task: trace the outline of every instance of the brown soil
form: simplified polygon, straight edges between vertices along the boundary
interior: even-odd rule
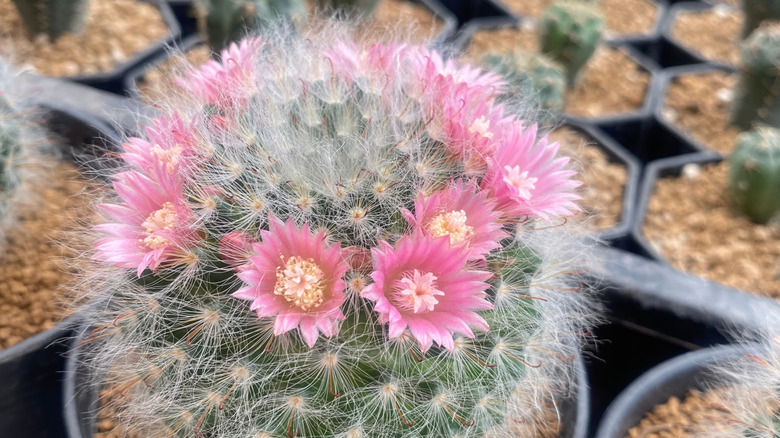
[[[615,37],[638,34],[645,34],[651,31],[656,20],[657,6],[653,1],[647,0],[601,0],[600,6],[606,20],[607,37]],[[508,7],[510,11],[518,15],[536,18],[541,15],[545,8],[551,4],[554,0],[503,0],[500,2]]]
[[[676,268],[735,288],[780,299],[780,221],[764,225],[753,224],[748,219],[732,209],[727,191],[727,162],[700,167],[693,165],[683,172],[684,176],[660,179],[651,200],[643,229],[645,234],[656,249]]]
[[[730,65],[738,65],[740,61],[739,44],[744,18],[742,14],[738,9],[734,9],[722,4],[705,11],[679,13],[672,29],[672,36],[688,48],[701,54],[706,60],[718,62]]]
[[[371,20],[365,24],[364,32],[368,35],[373,34],[380,34],[402,30],[403,36],[413,43],[426,43],[436,37],[440,32],[444,23],[425,7],[403,0],[382,0],[377,7]]]
[[[565,95],[564,111],[568,114],[588,118],[605,116],[628,112],[642,108],[650,81],[650,75],[620,49],[601,45],[581,72],[575,86],[567,91]],[[530,29],[503,28],[499,29],[480,31],[475,33],[462,58],[465,62],[478,63],[484,53],[500,54],[509,53],[518,47],[528,51],[538,51],[538,45],[534,31]]]
[[[24,200],[17,205],[15,212],[16,220],[12,228],[7,231],[3,250],[0,254],[0,341],[0,349],[13,345],[29,337],[52,327],[64,316],[59,306],[58,288],[72,278],[72,274],[61,260],[74,255],[72,250],[56,243],[64,232],[85,219],[89,213],[90,198],[85,193],[86,182],[71,164],[52,163],[46,175],[46,184],[33,184]]]
[[[700,74],[693,74],[680,76],[671,83],[667,91],[663,113],[663,117],[704,145],[725,155],[731,152],[734,147],[739,130],[729,124],[732,91],[737,81],[737,75],[716,71]]]
[[[147,70],[144,74],[137,82],[138,90],[142,100],[146,103],[151,104],[164,98],[168,90],[176,86],[176,79],[188,64],[195,67],[202,65],[211,59],[211,50],[205,45],[199,45],[182,54],[167,60],[156,66]]]
[[[133,0],[91,0],[85,30],[81,35],[63,35],[53,44],[43,35],[37,36],[33,41],[29,40],[16,9],[10,0],[0,0],[0,44],[10,44],[17,64],[30,65],[39,73],[50,76],[70,76],[92,74],[111,71],[116,65],[126,61],[134,54],[148,47],[153,43],[165,37],[169,32],[158,9],[149,3]]]
[[[658,405],[635,427],[629,430],[628,438],[699,438],[707,434],[730,429],[729,420],[733,419],[733,415],[724,409],[721,402],[723,390],[715,389],[704,393],[694,390],[690,391],[682,402],[676,397],[672,397],[664,404]]]
[[[583,198],[579,203],[586,215],[586,226],[594,230],[603,230],[616,225],[621,218],[623,195],[627,177],[627,171],[625,167],[619,164],[610,162],[606,154],[599,149],[590,138],[571,128],[564,127],[554,130],[550,135],[551,141],[558,141],[561,145],[561,153],[572,156],[580,172],[579,179],[584,183],[579,192]]]

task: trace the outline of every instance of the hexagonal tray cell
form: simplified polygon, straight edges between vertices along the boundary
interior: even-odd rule
[[[739,129],[730,124],[730,109],[738,76],[724,68],[702,65],[670,69],[664,72],[660,80],[660,96],[655,113],[658,120],[669,129],[684,137],[698,150],[711,150],[726,155],[733,149]]]
[[[0,17],[4,17],[5,29],[0,36],[0,40],[12,42],[20,63],[30,64],[43,75],[60,77],[119,94],[123,93],[124,76],[132,69],[163,52],[165,47],[176,39],[180,33],[179,26],[167,3],[161,0],[94,0],[90,4],[84,33],[77,35],[62,35],[54,44],[41,37],[31,41],[27,37],[18,14],[10,0],[0,0]]]
[[[650,38],[656,35],[659,29],[661,21],[665,11],[665,4],[652,0],[600,0],[599,5],[604,16],[606,27],[604,36],[607,41],[630,38]],[[506,7],[510,12],[520,17],[527,17],[536,20],[554,0],[494,0]]]
[[[669,158],[652,163],[645,174],[634,232],[637,239],[644,240],[657,259],[666,261],[676,268],[734,288],[765,296],[780,298],[780,280],[777,262],[780,258],[780,223],[754,224],[731,207],[727,189],[727,163],[711,153],[702,153],[689,156]]]
[[[550,140],[560,142],[560,153],[571,156],[576,170],[579,172],[578,179],[584,183],[579,192],[583,199],[579,202],[585,213],[584,223],[587,228],[598,233],[604,240],[611,240],[625,236],[628,232],[634,213],[634,204],[639,178],[639,166],[636,160],[591,126],[571,122],[555,129],[550,134]]]
[[[573,118],[593,121],[611,117],[647,113],[650,107],[649,91],[653,82],[654,70],[643,56],[626,46],[618,44],[602,44],[584,68],[575,86],[565,92],[564,114]],[[512,22],[484,23],[466,26],[454,44],[454,50],[460,52],[462,60],[472,63],[478,63],[483,54],[491,53],[498,54],[511,52],[517,47],[530,52],[538,51],[538,43],[533,22],[529,20],[521,20]]]
[[[740,9],[723,3],[715,5],[701,2],[686,2],[672,6],[662,32],[664,37],[701,62],[711,62],[735,67],[740,61],[739,47],[744,16]]]

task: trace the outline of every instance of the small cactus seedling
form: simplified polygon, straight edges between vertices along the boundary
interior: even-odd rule
[[[744,133],[738,137],[736,148],[729,157],[729,190],[735,207],[756,223],[766,223],[780,211],[780,129],[765,127],[759,127],[752,131]]]
[[[601,39],[605,25],[605,21],[599,10],[597,5],[583,0],[558,0],[550,6],[542,13],[538,25],[538,33],[541,52],[549,56],[563,66],[569,86],[573,85],[580,71],[594,53]]]
[[[334,11],[346,17],[358,17],[365,18],[371,16],[379,3],[380,0],[315,0],[318,7],[325,11]]]
[[[580,268],[581,250],[562,219],[577,211],[573,189],[579,185],[557,145],[537,136],[536,125],[514,116],[512,102],[496,102],[496,91],[504,86],[499,76],[458,64],[425,47],[402,44],[359,45],[350,40],[333,38],[334,32],[291,35],[275,29],[273,34],[243,41],[181,80],[182,95],[172,94],[143,138],[128,139],[122,157],[129,165],[114,177],[117,198],[102,207],[107,222],[97,227],[96,269],[85,276],[94,304],[87,310],[96,327],[83,342],[92,365],[108,373],[114,391],[132,396],[122,418],[148,436],[191,437],[480,437],[494,433],[510,435],[513,427],[534,422],[555,393],[567,390],[575,337],[592,318],[587,295],[572,276]]]
[[[742,5],[745,18],[742,34],[743,39],[747,37],[765,21],[771,21],[780,20],[780,0],[742,0]]]
[[[196,0],[199,27],[206,38],[207,42],[215,52],[221,51],[231,43],[239,40],[267,23],[282,19],[294,20],[305,16],[304,0]]]
[[[749,130],[754,123],[762,123],[772,126],[780,126],[780,23],[769,23],[756,30],[743,44],[741,52],[742,56],[741,74],[736,89],[732,120],[733,124],[743,130]]]
[[[51,41],[66,33],[80,33],[84,27],[90,0],[12,0],[18,10],[28,34],[32,37],[39,34],[46,34]]]
[[[552,118],[562,110],[566,83],[566,79],[559,65],[544,55],[524,52],[517,50],[503,56],[491,54],[485,55],[482,59],[481,64],[490,70],[502,76],[508,84],[507,94],[530,95],[537,100],[542,110],[548,112]]]

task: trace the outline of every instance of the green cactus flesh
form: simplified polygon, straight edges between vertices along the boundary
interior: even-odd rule
[[[80,33],[84,27],[90,0],[13,0],[30,37],[43,33],[53,40],[66,33]]]
[[[252,31],[257,31],[263,24],[276,19],[291,19],[303,16],[305,12],[303,0],[197,0],[199,20],[199,26],[206,37],[208,43],[216,53],[227,47],[230,43],[238,41]]]
[[[360,17],[370,17],[379,3],[379,0],[316,0],[317,6],[325,11],[332,10],[340,13],[344,13],[347,17],[359,16]]]
[[[18,156],[21,145],[19,137],[20,133],[18,123],[12,109],[5,99],[0,98],[0,216],[4,216],[6,210],[5,205],[14,190],[18,184],[18,175],[15,167],[18,163]]]
[[[509,94],[532,95],[538,100],[539,105],[543,110],[551,112],[553,115],[559,113],[563,105],[564,95],[566,84],[566,79],[560,67],[546,56],[539,54],[526,53],[515,51],[503,56],[489,54],[483,57],[481,63],[487,68],[503,76],[509,85]]]
[[[743,130],[750,129],[754,123],[762,123],[772,126],[780,126],[780,24],[765,25],[752,34],[750,38],[744,42],[742,49],[742,66],[740,78],[736,89],[734,107],[732,115],[732,123]]]
[[[573,86],[579,72],[588,61],[595,51],[603,34],[605,24],[604,19],[595,5],[579,0],[559,0],[544,11],[538,24],[538,33],[541,52],[549,56],[564,67],[569,86]]]
[[[767,127],[760,127],[753,131],[744,133],[739,137],[736,148],[729,157],[729,190],[735,207],[757,223],[766,223],[780,211],[780,130]]]
[[[745,18],[742,34],[742,38],[746,38],[766,20],[780,20],[780,0],[742,0],[742,5]]]

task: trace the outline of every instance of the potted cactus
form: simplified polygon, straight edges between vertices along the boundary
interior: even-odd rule
[[[571,393],[570,375],[578,353],[577,337],[593,320],[592,304],[576,277],[583,262],[581,248],[561,220],[577,210],[574,173],[566,168],[568,159],[556,155],[557,145],[538,137],[533,123],[513,116],[514,102],[496,103],[495,90],[503,88],[501,77],[445,60],[425,47],[399,44],[362,46],[347,39],[335,40],[323,34],[293,35],[275,32],[232,45],[215,61],[181,79],[185,89],[169,101],[147,129],[147,137],[127,139],[122,156],[128,166],[115,176],[116,198],[101,207],[107,221],[96,228],[95,269],[84,276],[91,304],[83,311],[90,325],[75,351],[78,362],[92,368],[91,385],[105,387],[103,396],[126,395],[118,420],[150,435],[357,437],[426,436],[481,436],[487,433],[525,433],[543,423],[556,427],[556,407]],[[579,412],[580,429],[587,414]]]

